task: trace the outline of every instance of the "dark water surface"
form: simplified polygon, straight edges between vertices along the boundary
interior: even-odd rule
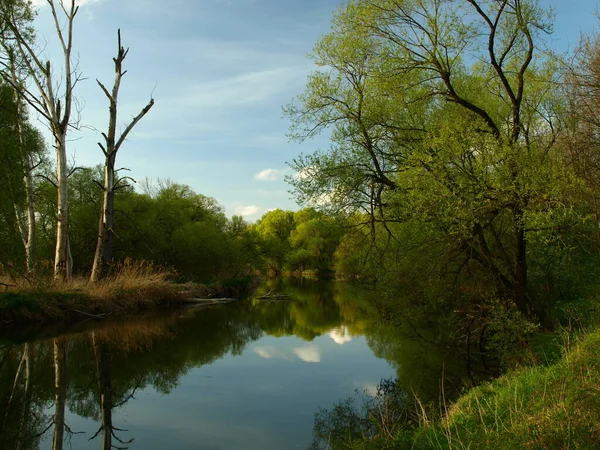
[[[426,401],[437,401],[442,373],[450,385],[460,385],[462,365],[449,350],[426,342],[409,326],[382,324],[368,292],[343,283],[322,283],[284,280],[262,288],[261,293],[272,289],[291,295],[290,300],[273,302],[247,300],[208,309],[190,308],[172,313],[114,321],[86,322],[70,329],[2,330],[0,344],[0,449],[46,449],[59,448],[62,404],[65,410],[64,449],[103,449],[111,445],[133,449],[283,449],[306,448],[311,440],[314,413],[360,391],[374,392],[381,379],[394,378]]]

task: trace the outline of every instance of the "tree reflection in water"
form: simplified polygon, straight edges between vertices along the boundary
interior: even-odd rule
[[[415,336],[412,328],[401,324],[383,325],[369,293],[343,283],[285,280],[271,280],[260,288],[255,297],[270,291],[291,295],[290,301],[270,302],[250,300],[203,310],[192,308],[165,315],[89,324],[63,334],[50,330],[44,339],[22,338],[28,343],[7,345],[0,349],[0,440],[5,448],[29,450],[51,443],[53,449],[60,449],[81,430],[75,429],[76,416],[97,423],[78,439],[93,440],[105,450],[132,446],[136,437],[115,420],[115,412],[136,400],[136,394],[148,387],[167,395],[191,369],[210,364],[229,354],[240,355],[250,343],[266,335],[273,337],[296,336],[308,342],[328,333],[339,344],[363,335],[375,355],[388,361],[396,370],[399,387],[406,392],[413,392],[426,401],[435,400],[439,395],[440,380],[444,369],[448,385],[459,385],[462,375],[460,365],[452,362],[448,352]]]

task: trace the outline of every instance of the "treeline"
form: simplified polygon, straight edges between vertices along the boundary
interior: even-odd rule
[[[137,192],[131,187],[120,189],[115,193],[113,230],[114,234],[113,257],[115,267],[129,260],[151,262],[166,269],[173,269],[178,279],[206,282],[257,274],[273,276],[289,273],[300,274],[309,272],[318,277],[330,277],[337,273],[342,276],[357,276],[361,273],[357,248],[349,248],[346,234],[353,229],[345,215],[329,215],[311,208],[294,211],[275,210],[267,212],[255,223],[248,223],[240,216],[227,217],[222,206],[213,198],[194,192],[190,187],[167,180],[153,183],[146,179],[140,182],[141,192]],[[101,209],[103,192],[98,185],[103,173],[101,165],[94,168],[80,168],[69,178],[70,220],[69,230],[71,250],[77,276],[90,273],[97,241],[98,219]],[[39,172],[35,180],[35,213],[38,231],[36,246],[37,271],[51,273],[55,247],[56,213],[55,188],[48,175]],[[4,244],[0,250],[0,257],[6,269],[14,268],[15,273],[25,272],[25,248],[19,236],[17,216],[11,206],[24,199],[15,198],[10,189],[1,192],[3,205],[10,205],[1,212],[4,225],[0,230],[0,238]],[[357,264],[352,268],[348,260],[355,260]],[[8,172],[16,172],[14,165]]]

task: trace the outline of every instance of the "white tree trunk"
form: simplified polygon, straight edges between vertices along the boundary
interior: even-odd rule
[[[15,203],[15,210],[20,232],[26,255],[26,268],[29,273],[33,272],[35,265],[35,254],[36,226],[35,217],[34,188],[32,176],[33,164],[31,155],[25,147],[25,143],[23,125],[21,120],[22,112],[22,97],[17,86],[21,85],[17,73],[16,62],[12,48],[9,52],[10,77],[12,81],[13,94],[15,105],[15,117],[17,128],[17,133],[23,173],[23,182],[26,194],[26,215]]]
[[[72,67],[71,55],[73,48],[73,23],[79,8],[73,0],[47,0],[64,57],[61,69],[64,77],[62,80],[54,78],[50,61],[43,61],[37,52],[30,37],[22,32],[17,23],[7,21],[6,25],[14,35],[15,52],[17,51],[30,78],[38,89],[38,95],[21,86],[20,93],[25,101],[47,120],[53,134],[56,154],[57,186],[57,235],[54,270],[54,278],[67,280],[71,278],[73,266],[68,235],[68,201],[67,182],[69,174],[67,167],[67,151],[66,138],[69,127],[72,123],[71,118],[74,89],[81,76]],[[58,15],[63,15],[66,23]]]
[[[68,230],[68,172],[66,150],[66,136],[63,134],[57,137],[55,144],[56,145],[57,171],[57,189],[58,193],[57,200],[57,227],[55,256],[54,275],[55,279],[69,280],[72,275],[72,268],[73,264],[70,249]]]

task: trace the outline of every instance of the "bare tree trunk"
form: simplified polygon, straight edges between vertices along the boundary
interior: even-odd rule
[[[56,154],[57,178],[57,233],[54,270],[54,278],[67,280],[71,278],[73,265],[70,250],[68,231],[68,204],[67,181],[70,174],[67,168],[67,132],[72,123],[71,119],[74,88],[80,79],[76,69],[73,69],[71,58],[73,47],[73,23],[79,8],[73,0],[47,0],[59,42],[63,52],[63,82],[57,80],[53,75],[51,61],[43,61],[37,53],[29,36],[21,32],[17,23],[7,22],[7,26],[14,35],[15,48],[38,92],[35,94],[23,86],[19,86],[9,80],[14,88],[18,88],[23,99],[41,115],[45,118],[53,135]],[[59,10],[66,20],[66,24],[62,23],[59,17]]]
[[[65,341],[61,339],[54,339],[53,343],[54,363],[55,410],[54,419],[54,429],[52,443],[52,450],[62,450],[64,437],[65,421],[66,395],[67,390],[66,369],[66,352]]]
[[[16,119],[18,139],[23,169],[23,181],[26,193],[26,225],[23,224],[23,215],[18,213],[17,217],[26,255],[26,267],[28,272],[33,272],[35,265],[35,237],[36,233],[35,210],[32,173],[33,167],[31,156],[25,147],[25,143],[23,125],[21,120],[22,112],[22,99],[17,87],[19,83],[16,71],[16,64],[13,52],[9,56],[13,92],[16,109]]]
[[[122,70],[122,64],[129,50],[122,47],[120,30],[118,30],[118,49],[117,56],[113,59],[115,67],[115,80],[111,93],[101,82],[96,80],[109,101],[109,122],[108,133],[103,135],[105,144],[98,143],[105,156],[104,181],[102,188],[104,192],[99,224],[98,237],[90,281],[95,282],[101,277],[102,272],[106,272],[112,263],[113,243],[113,233],[114,195],[116,190],[127,185],[119,183],[127,178],[117,179],[115,165],[117,153],[127,136],[136,124],[144,117],[154,104],[153,98],[129,124],[117,141],[116,136],[117,108],[119,91],[122,77],[127,72]]]
[[[12,389],[7,404],[5,408],[5,415],[8,416],[10,412],[11,406],[16,394],[21,376],[25,365],[26,359],[25,348],[22,356],[14,378]]]
[[[102,273],[106,273],[108,270],[112,261],[113,235],[114,188],[115,173],[114,162],[116,155],[113,153],[112,157],[107,157],[104,170],[103,199],[100,217],[97,243],[90,280],[94,282],[101,278]]]
[[[68,173],[66,151],[66,135],[61,135],[56,140],[57,174],[58,181],[57,186],[58,195],[57,202],[57,226],[55,256],[54,275],[56,279],[69,280],[72,275],[72,268],[73,264],[70,251],[70,246],[68,232]]]

